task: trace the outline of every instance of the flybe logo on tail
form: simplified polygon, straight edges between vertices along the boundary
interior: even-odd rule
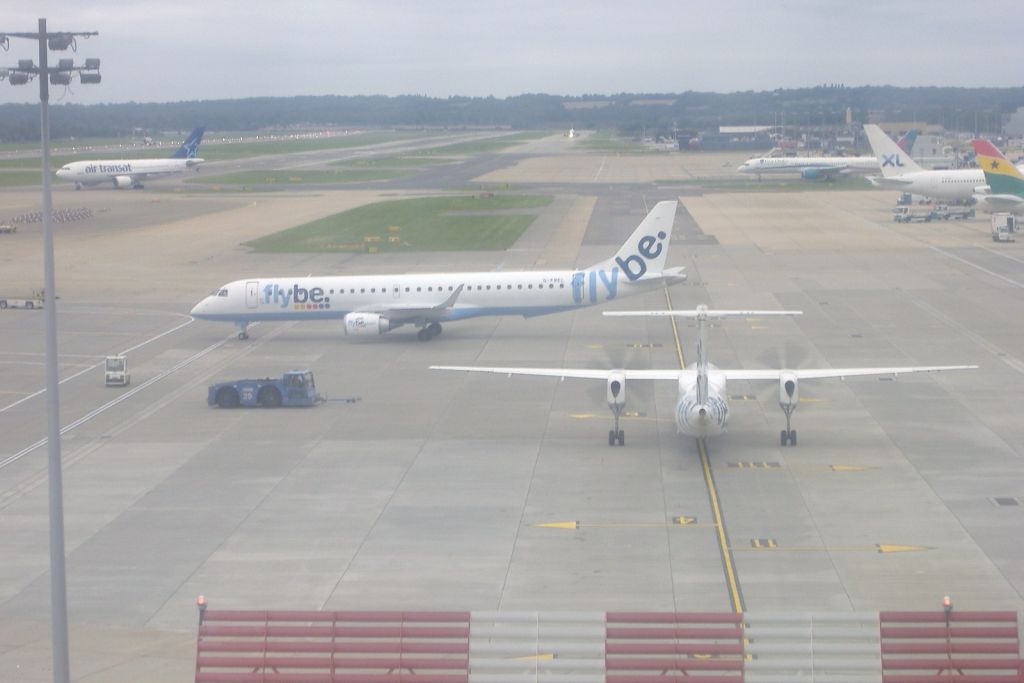
[[[641,237],[636,246],[637,253],[632,254],[624,258],[616,256],[615,261],[629,281],[634,281],[642,277],[647,271],[647,261],[658,257],[664,249],[662,242],[667,236],[664,231],[659,231],[656,237],[648,235]]]
[[[903,167],[899,154],[893,154],[887,155],[883,154],[882,157],[883,160],[881,166],[884,167],[888,166],[897,167]]]

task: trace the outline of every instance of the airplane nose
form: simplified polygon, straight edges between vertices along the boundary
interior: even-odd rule
[[[205,311],[206,307],[206,300],[204,300],[195,305],[190,311],[190,315],[194,317],[201,314]]]

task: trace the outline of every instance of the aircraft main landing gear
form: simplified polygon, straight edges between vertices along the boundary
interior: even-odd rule
[[[425,342],[441,334],[443,330],[441,325],[435,321],[426,325],[419,330],[416,337],[421,341]]]
[[[624,446],[624,430],[618,429],[609,430],[608,435],[608,446]]]

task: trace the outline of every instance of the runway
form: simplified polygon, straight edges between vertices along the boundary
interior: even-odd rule
[[[406,185],[239,195],[59,190],[54,205],[90,206],[93,218],[57,227],[60,358],[72,675],[82,681],[188,681],[194,674],[197,594],[219,609],[356,609],[542,611],[858,612],[899,609],[938,609],[945,594],[964,609],[1024,610],[1024,491],[1022,398],[1024,252],[1019,244],[992,244],[986,220],[904,225],[890,221],[891,193],[864,191],[704,194],[653,180],[699,176],[732,162],[686,154],[645,157],[630,176],[628,155],[613,162],[573,151],[567,139],[556,138],[467,162],[471,168],[503,168],[511,187],[557,197],[508,253],[250,254],[240,242],[385,197],[440,189]],[[423,344],[406,328],[372,340],[345,339],[340,324],[259,324],[244,343],[229,325],[186,320],[189,307],[217,286],[240,277],[324,272],[365,273],[563,267],[608,257],[655,201],[681,199],[668,265],[687,267],[687,284],[610,304],[610,308],[794,308],[805,312],[794,319],[736,319],[712,328],[710,360],[721,367],[979,364],[973,372],[801,383],[798,447],[780,448],[776,384],[730,383],[730,431],[701,445],[675,433],[673,383],[627,386],[626,446],[609,449],[604,388],[582,382],[431,372],[429,364],[674,368],[694,355],[693,328],[661,319],[607,319],[596,309],[532,319],[484,318],[446,325],[443,336]],[[34,682],[49,678],[48,594],[42,349],[40,312],[0,311],[0,679]],[[311,409],[226,411],[206,406],[206,386],[216,381],[310,367],[328,398],[359,397],[359,402],[330,401]],[[29,289],[41,278],[38,228],[0,237],[0,260],[9,284]],[[133,381],[127,389],[105,388],[97,362],[127,348]],[[0,192],[0,216],[30,209],[35,192]]]

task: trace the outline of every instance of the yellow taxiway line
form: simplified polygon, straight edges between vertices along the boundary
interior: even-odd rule
[[[718,541],[725,575],[728,586],[729,596],[733,611],[739,613],[744,611],[744,605],[738,581],[719,503],[718,496],[711,469],[706,445],[704,439],[697,439],[697,443],[713,517],[713,523]],[[675,316],[670,316],[677,356],[680,367],[684,370],[686,366]],[[670,293],[667,287],[664,289],[667,309],[673,310]]]

